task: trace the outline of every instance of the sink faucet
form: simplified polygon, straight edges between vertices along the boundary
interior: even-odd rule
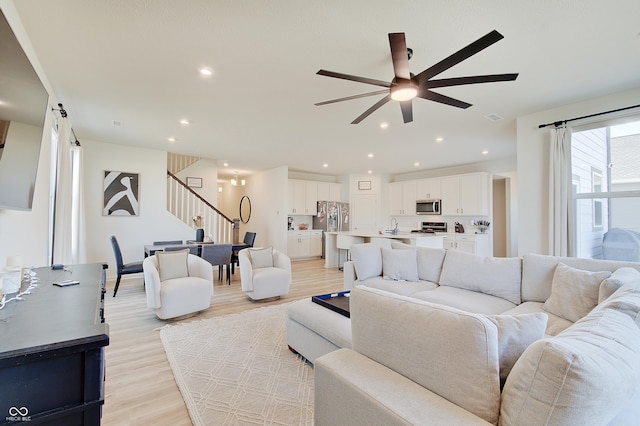
[[[392,233],[397,234],[398,232],[398,223],[396,218],[395,217],[391,219],[391,225]]]

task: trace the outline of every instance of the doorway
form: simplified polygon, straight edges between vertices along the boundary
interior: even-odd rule
[[[508,228],[509,218],[507,206],[508,202],[508,178],[500,177],[495,177],[493,181],[493,204],[492,208],[493,214],[492,222],[493,234],[493,256],[498,257],[507,257],[510,251],[508,248]]]

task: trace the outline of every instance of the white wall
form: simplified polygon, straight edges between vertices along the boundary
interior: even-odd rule
[[[188,239],[195,239],[195,231],[170,214],[166,209],[167,153],[162,151],[83,140],[85,208],[87,239],[87,262],[109,262],[108,277],[115,277],[115,260],[109,237],[115,234],[121,248],[125,262],[139,261],[143,259],[145,245],[157,240]],[[140,215],[135,217],[117,216],[102,216],[103,195],[102,189],[105,170],[139,173],[139,193]]]
[[[247,183],[245,193],[251,200],[252,210],[251,218],[247,224],[241,224],[240,240],[246,231],[256,232],[255,246],[272,246],[276,249],[285,253],[287,249],[287,211],[288,179],[288,168],[283,166],[278,168],[256,173],[247,177]],[[239,200],[236,208],[239,208]]]
[[[518,251],[515,255],[530,253],[549,254],[548,231],[548,188],[549,129],[538,129],[538,125],[579,117],[638,104],[640,97],[640,87],[632,90],[609,95],[540,112],[517,118],[517,160],[518,182],[518,199],[522,201],[518,211]],[[631,111],[637,114],[638,110]]]

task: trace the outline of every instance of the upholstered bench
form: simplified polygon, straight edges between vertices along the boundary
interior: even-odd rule
[[[340,348],[351,348],[351,324],[350,319],[329,309],[312,302],[310,298],[291,303],[288,307],[286,327],[287,331],[287,344],[292,351],[297,353],[313,364],[317,358],[328,353]]]

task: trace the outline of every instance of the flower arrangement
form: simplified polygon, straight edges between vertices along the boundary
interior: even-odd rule
[[[192,219],[195,227],[198,228],[202,228],[202,224],[203,216],[199,214],[195,216],[194,215]]]

